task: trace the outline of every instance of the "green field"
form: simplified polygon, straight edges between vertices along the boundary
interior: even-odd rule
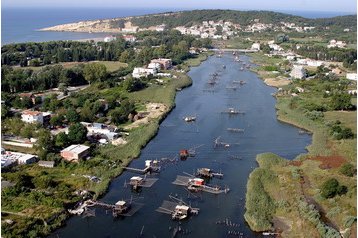
[[[56,64],[52,64],[51,66],[57,65],[61,65],[65,68],[72,68],[80,64],[81,64],[100,63],[105,65],[107,69],[108,72],[113,72],[122,68],[128,67],[126,63],[122,63],[118,61],[90,61],[88,62],[67,62]],[[26,67],[24,68],[35,70],[33,71],[37,71],[46,66],[42,66],[36,67],[28,66],[30,67]]]

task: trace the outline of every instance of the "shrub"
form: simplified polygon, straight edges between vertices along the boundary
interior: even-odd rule
[[[323,118],[324,116],[323,112],[319,111],[307,111],[305,114],[307,118],[308,118],[312,120],[319,120]]]
[[[344,175],[348,176],[349,177],[353,177],[356,172],[356,170],[352,164],[348,163],[344,164],[340,167],[340,172]]]
[[[345,139],[352,139],[354,138],[354,134],[352,130],[349,128],[343,127],[339,121],[336,121],[333,125],[329,125],[331,126],[331,128],[330,132],[333,137],[338,140]]]
[[[321,193],[322,197],[327,198],[332,198],[336,196],[337,195],[341,195],[347,193],[347,191],[348,191],[346,186],[342,186],[338,184],[340,183],[334,178],[330,178],[332,179],[329,179],[325,182],[324,183],[321,188]]]

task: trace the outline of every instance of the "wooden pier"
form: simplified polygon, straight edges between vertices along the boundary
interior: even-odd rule
[[[72,214],[80,215],[85,211],[87,211],[87,207],[99,206],[107,210],[111,210],[114,217],[123,216],[131,216],[135,214],[140,208],[144,206],[145,205],[141,203],[133,202],[132,199],[129,202],[122,200],[117,201],[115,204],[111,204],[99,201],[93,200],[87,200],[76,209],[74,210],[67,210]],[[90,215],[94,216],[94,213]]]
[[[162,160],[146,160],[145,163],[145,168],[143,169],[128,167],[122,167],[125,169],[132,172],[141,174],[154,173],[158,173],[160,172]]]

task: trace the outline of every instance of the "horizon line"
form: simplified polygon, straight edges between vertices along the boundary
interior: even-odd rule
[[[340,13],[357,14],[357,11],[352,11],[352,12],[341,10],[305,10],[277,9],[260,9],[238,8],[188,8],[172,7],[164,8],[166,7],[161,8],[153,7],[154,8],[142,7],[118,7],[120,6],[112,7],[103,7],[89,6],[83,7],[77,6],[73,7],[59,6],[61,7],[41,6],[2,6],[1,9],[9,8],[14,9],[140,9],[145,10],[143,9],[153,10],[157,9],[158,10],[165,10],[169,11],[171,10],[176,11],[180,11],[203,10],[222,10],[245,11],[274,11],[278,12],[282,11],[293,12],[311,12],[334,13]]]

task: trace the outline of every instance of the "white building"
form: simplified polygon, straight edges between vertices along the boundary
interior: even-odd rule
[[[253,43],[251,47],[252,50],[260,50],[260,43]]]
[[[38,111],[23,110],[21,117],[21,120],[27,123],[38,123],[43,124],[43,113]]]
[[[283,51],[283,48],[280,46],[276,44],[269,44],[270,49],[273,49],[275,51]]]
[[[181,34],[186,34],[187,32],[187,28],[186,28],[182,26],[179,26],[175,28],[176,30],[180,31]]]
[[[161,64],[160,63],[152,62],[153,63],[149,63],[148,66],[149,69],[156,69],[158,72],[161,68]]]
[[[1,155],[1,167],[6,167],[11,165],[15,163],[20,164],[30,164],[36,162],[37,157],[36,155],[20,153],[19,152],[4,151]]]
[[[30,164],[35,162],[37,157],[35,155],[27,154],[23,154],[22,156],[17,159],[19,165],[20,164]]]
[[[357,73],[347,73],[346,76],[346,78],[350,80],[355,80],[356,82],[358,78]]]
[[[304,68],[302,66],[294,65],[292,70],[290,74],[291,77],[295,79],[302,79],[306,78],[306,72]]]
[[[134,42],[138,39],[134,36],[132,35],[124,35],[122,38],[126,41],[130,42]]]
[[[164,24],[156,26],[156,31],[161,32],[165,30],[166,26],[167,25]]]
[[[107,36],[104,38],[104,42],[110,42],[116,40],[116,37],[114,36]]]
[[[323,61],[320,61],[308,59],[307,58],[306,63],[308,66],[318,67],[322,65],[323,65]]]
[[[337,47],[340,48],[345,48],[347,44],[343,41],[337,41],[334,39],[332,39],[329,43],[329,45],[327,45],[327,48]]]
[[[145,68],[141,67],[137,67],[133,69],[132,75],[134,78],[149,77],[147,76],[151,75],[155,76],[157,74],[157,70],[155,69]]]

